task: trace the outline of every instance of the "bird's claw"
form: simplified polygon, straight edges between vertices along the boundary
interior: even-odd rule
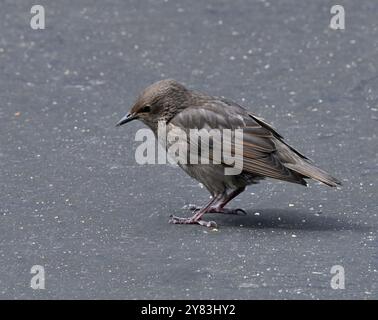
[[[235,214],[247,215],[247,213],[244,209],[238,208],[234,210]]]
[[[243,215],[243,216],[248,214],[247,213],[244,209],[239,208],[235,209],[222,208],[216,207],[211,207],[205,212],[208,213],[219,213],[224,214]],[[201,208],[195,205],[188,205],[188,209],[195,212],[196,211],[200,210]]]
[[[201,209],[201,207],[199,207],[193,204],[189,204],[187,208],[192,211],[197,211]]]
[[[191,218],[184,218],[171,215],[170,218],[169,223],[176,224],[197,224],[210,228],[217,228],[217,224],[213,221],[206,221],[199,219],[199,220]]]
[[[241,215],[247,215],[247,212],[244,210],[240,208],[236,209],[220,208],[210,208],[210,210],[206,213],[217,213],[224,214]]]
[[[217,229],[217,225],[215,221],[208,221],[200,220],[195,223],[197,223],[202,226],[204,226],[208,228],[212,228]]]

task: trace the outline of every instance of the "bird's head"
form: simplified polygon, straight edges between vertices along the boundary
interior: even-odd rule
[[[185,103],[190,96],[190,92],[181,84],[174,80],[168,79],[156,82],[148,87],[140,94],[130,111],[115,125],[120,126],[136,119],[140,120],[152,128],[156,128],[159,121],[168,121],[184,108],[187,107]]]

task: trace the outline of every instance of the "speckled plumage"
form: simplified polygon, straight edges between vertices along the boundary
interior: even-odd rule
[[[239,175],[227,176],[224,172],[225,164],[179,164],[182,169],[205,186],[212,195],[212,200],[191,218],[183,218],[173,217],[170,222],[177,223],[196,223],[214,227],[214,222],[207,223],[202,220],[202,214],[209,212],[215,212],[230,213],[234,211],[223,208],[230,200],[244,190],[247,185],[255,183],[266,177],[306,185],[305,179],[312,178],[333,187],[341,183],[329,174],[313,165],[310,160],[287,144],[276,130],[262,119],[249,112],[234,102],[195,91],[189,90],[174,80],[163,80],[153,84],[144,90],[138,98],[130,113],[119,122],[120,125],[134,119],[140,119],[157,134],[157,127],[158,121],[165,121],[168,131],[179,128],[187,132],[191,129],[243,129],[243,170]]]

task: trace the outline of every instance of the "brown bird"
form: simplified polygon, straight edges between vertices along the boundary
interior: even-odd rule
[[[243,129],[243,154],[243,169],[238,175],[226,175],[224,169],[229,165],[223,162],[204,164],[177,163],[181,168],[192,177],[202,183],[209,191],[212,197],[210,201],[201,208],[197,208],[195,214],[189,218],[171,216],[170,222],[177,224],[198,224],[210,227],[216,227],[216,223],[212,221],[206,221],[201,218],[207,213],[228,213],[232,214],[245,213],[242,209],[233,210],[225,208],[225,205],[246,189],[247,185],[258,183],[261,179],[270,178],[286,181],[303,185],[307,185],[305,179],[314,179],[334,188],[341,183],[329,174],[313,165],[310,160],[285,142],[282,136],[270,125],[261,118],[251,113],[236,103],[222,98],[212,96],[196,91],[190,90],[174,80],[167,79],[159,81],[146,88],[140,95],[128,114],[118,122],[117,127],[136,119],[142,120],[157,136],[159,120],[166,124],[167,132],[179,128],[187,132],[191,129]],[[210,151],[213,144],[209,143]],[[188,140],[188,144],[194,143]]]

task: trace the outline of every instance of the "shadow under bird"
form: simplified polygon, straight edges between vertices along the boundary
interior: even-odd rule
[[[251,113],[236,103],[225,99],[208,95],[198,91],[190,90],[173,79],[159,81],[146,88],[140,95],[128,114],[116,124],[120,126],[136,119],[140,120],[144,123],[157,135],[159,122],[165,122],[167,133],[178,128],[187,132],[191,129],[222,129],[243,129],[242,151],[243,169],[238,175],[225,175],[226,163],[192,164],[178,164],[186,173],[200,182],[208,189],[212,196],[210,202],[200,208],[196,208],[193,216],[189,218],[171,216],[170,223],[179,224],[197,224],[209,227],[216,227],[216,223],[212,221],[205,221],[202,216],[207,213],[227,213],[231,214],[246,213],[241,209],[229,209],[224,206],[238,195],[245,190],[247,185],[258,183],[262,179],[271,178],[303,185],[307,185],[305,179],[314,179],[334,188],[341,183],[329,174],[315,166],[310,160],[285,142],[282,136],[270,125],[261,118]],[[211,154],[211,144],[209,146]]]

